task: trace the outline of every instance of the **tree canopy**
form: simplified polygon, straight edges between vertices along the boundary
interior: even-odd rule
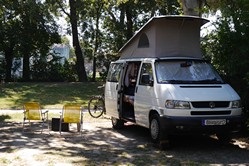
[[[190,14],[202,16],[212,15],[216,13],[220,13],[213,25],[215,28],[202,39],[202,46],[205,58],[210,60],[215,67],[223,76],[240,94],[244,108],[248,110],[249,104],[246,100],[249,95],[249,58],[247,57],[249,52],[249,0],[144,0],[42,0],[17,0],[13,1],[9,0],[1,0],[0,5],[0,75],[7,81],[13,81],[12,71],[16,69],[18,65],[14,63],[16,59],[22,59],[22,74],[21,81],[59,81],[85,81],[91,80],[95,81],[97,71],[104,78],[111,60],[117,59],[117,52],[136,32],[140,27],[152,17],[158,15],[167,15]],[[55,43],[60,43],[66,40],[61,40],[60,29],[57,20],[62,17],[68,22],[67,28],[63,27],[72,38],[71,58],[66,62],[64,66],[59,63],[59,58],[55,55],[51,55],[50,48]],[[87,61],[93,64],[92,74],[85,66]],[[53,57],[52,61],[47,61],[49,56]],[[106,70],[96,70],[100,68]]]
[[[249,107],[249,102],[246,100],[249,96],[249,60],[248,56],[249,50],[248,46],[249,44],[249,0],[219,0],[219,10],[221,14],[217,17],[217,21],[214,23],[215,29],[205,37],[205,39],[203,42],[203,47],[206,53],[205,56],[209,58],[213,64],[217,69],[224,77],[237,91],[240,95],[242,99],[242,103],[247,111]]]
[[[45,3],[37,2],[32,0],[22,1],[5,1],[1,1],[0,14],[1,12],[0,19],[0,38],[2,42],[0,44],[0,50],[4,56],[6,61],[5,71],[6,81],[11,81],[11,73],[13,58],[23,57],[23,79],[27,81],[30,79],[30,56],[44,56],[48,52],[49,48],[53,43],[60,42],[60,37],[57,31],[58,27],[51,13],[47,10],[47,6]]]

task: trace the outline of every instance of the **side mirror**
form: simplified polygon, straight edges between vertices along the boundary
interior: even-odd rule
[[[150,75],[148,73],[144,73],[141,78],[141,83],[144,85],[153,86],[153,80],[151,80]]]

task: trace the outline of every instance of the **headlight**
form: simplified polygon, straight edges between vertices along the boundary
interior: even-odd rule
[[[165,105],[166,108],[173,109],[190,109],[190,105],[189,102],[176,100],[166,100]]]
[[[234,108],[240,108],[241,107],[240,102],[240,100],[235,100],[237,101],[232,101],[231,103],[231,107]]]

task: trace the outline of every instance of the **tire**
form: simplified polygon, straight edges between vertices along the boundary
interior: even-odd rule
[[[158,114],[154,114],[154,116],[153,114],[150,120],[150,129],[149,127],[150,132],[150,136],[152,141],[158,148],[162,150],[169,149],[171,147],[168,136],[164,133],[164,134],[163,136],[163,131],[162,131],[160,122],[159,117],[159,115]]]
[[[93,97],[92,97],[88,103],[88,111],[90,115],[94,118],[99,118],[105,111],[105,107],[103,98],[100,96],[95,96]]]
[[[124,126],[124,121],[113,117],[111,118],[113,129],[122,129]]]
[[[217,137],[219,142],[221,143],[219,144],[229,144],[231,140],[231,135],[228,133],[224,133],[220,134],[216,134]]]
[[[159,117],[157,114],[156,114],[152,115],[152,116],[150,120],[150,126],[149,128],[150,132],[150,136],[153,143],[159,143],[160,141],[160,137],[161,131]]]

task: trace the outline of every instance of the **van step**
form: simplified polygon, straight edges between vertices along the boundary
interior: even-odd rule
[[[135,117],[133,116],[124,116],[123,119],[127,121],[135,122]]]

